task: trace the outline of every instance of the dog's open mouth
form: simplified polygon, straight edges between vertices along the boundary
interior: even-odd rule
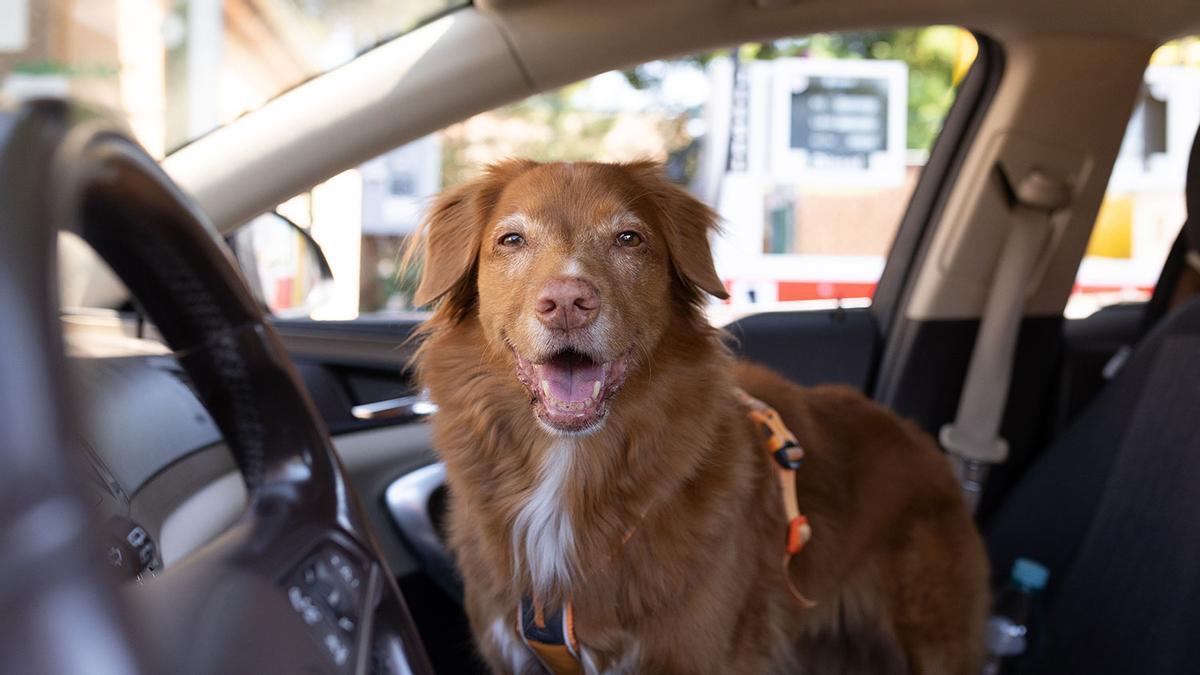
[[[586,354],[572,349],[563,349],[541,363],[535,363],[516,353],[518,378],[532,394],[536,415],[542,422],[559,431],[577,434],[591,429],[602,421],[607,411],[607,401],[623,385],[627,358],[623,356],[611,361],[601,362]]]

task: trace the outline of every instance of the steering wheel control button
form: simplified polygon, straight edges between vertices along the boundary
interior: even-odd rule
[[[341,592],[337,588],[329,589],[325,596],[326,604],[339,616],[345,613],[345,600]]]
[[[284,586],[291,606],[314,632],[314,636],[339,667],[354,663],[356,650],[360,608],[363,604],[366,588],[362,567],[358,560],[339,546],[329,543],[317,549],[301,561],[287,577]]]
[[[122,577],[132,580],[139,579],[143,573],[155,573],[161,568],[156,545],[144,528],[124,516],[114,516],[108,521],[106,537],[107,543],[105,551],[108,564]]]
[[[337,635],[333,633],[325,634],[324,640],[324,644],[333,658],[334,662],[339,666],[345,665],[349,659],[350,649],[344,641]]]
[[[301,616],[308,625],[314,625],[321,621],[323,617],[321,612],[316,603],[297,586],[292,586],[288,591],[288,596],[292,606]]]
[[[327,578],[319,577],[317,582],[312,587],[314,595],[322,600],[325,607],[332,611],[335,616],[340,617],[346,615],[351,609],[349,599],[342,588],[330,582]]]
[[[360,587],[359,572],[354,566],[344,560],[342,556],[336,553],[334,553],[329,556],[328,562],[332,567],[343,584],[344,584],[354,591]]]

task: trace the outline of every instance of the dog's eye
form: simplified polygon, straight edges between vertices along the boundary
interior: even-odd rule
[[[624,231],[617,235],[616,242],[618,246],[627,247],[635,247],[641,244],[643,240],[641,236],[637,232],[631,231]]]
[[[523,245],[525,242],[523,236],[517,233],[508,233],[499,238],[499,244],[508,247],[515,247]]]

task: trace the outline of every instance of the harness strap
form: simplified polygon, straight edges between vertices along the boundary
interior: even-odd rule
[[[579,648],[574,629],[573,606],[569,600],[549,617],[545,616],[544,607],[527,596],[523,598],[518,608],[517,624],[518,632],[531,652],[547,671],[555,675],[582,675],[583,671]]]
[[[800,552],[812,537],[812,530],[807,518],[799,510],[796,490],[795,471],[804,463],[804,452],[794,434],[786,427],[777,411],[760,400],[753,397],[740,388],[735,388],[735,395],[746,408],[748,416],[759,427],[761,434],[761,444],[774,461],[787,523],[785,542],[785,552],[782,563],[785,582],[794,598],[805,608],[815,607],[816,603],[805,596],[794,586],[789,573],[790,560]]]
[[[734,388],[735,395],[760,433],[762,445],[774,462],[787,522],[783,562],[783,575],[790,593],[806,609],[817,604],[804,596],[793,584],[788,569],[792,558],[801,551],[812,537],[812,530],[806,517],[800,513],[797,502],[795,471],[804,463],[804,452],[793,433],[786,427],[777,411],[739,388]],[[583,671],[580,648],[574,630],[573,605],[569,599],[552,614],[547,615],[543,603],[526,595],[520,602],[517,613],[517,632],[536,659],[553,675],[582,675]],[[632,528],[623,539],[623,544],[635,533]]]

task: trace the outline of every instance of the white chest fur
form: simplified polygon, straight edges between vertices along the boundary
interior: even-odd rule
[[[513,630],[513,625],[502,618],[496,618],[489,628],[488,635],[500,652],[503,659],[509,666],[512,672],[517,674],[524,673],[533,662],[533,658],[525,645],[518,639]]]
[[[574,568],[575,538],[566,497],[567,484],[570,480],[575,449],[570,441],[562,440],[552,445],[544,455],[534,490],[515,518],[512,537],[515,560],[524,560],[535,588],[547,588],[557,583],[562,587],[568,585]]]

